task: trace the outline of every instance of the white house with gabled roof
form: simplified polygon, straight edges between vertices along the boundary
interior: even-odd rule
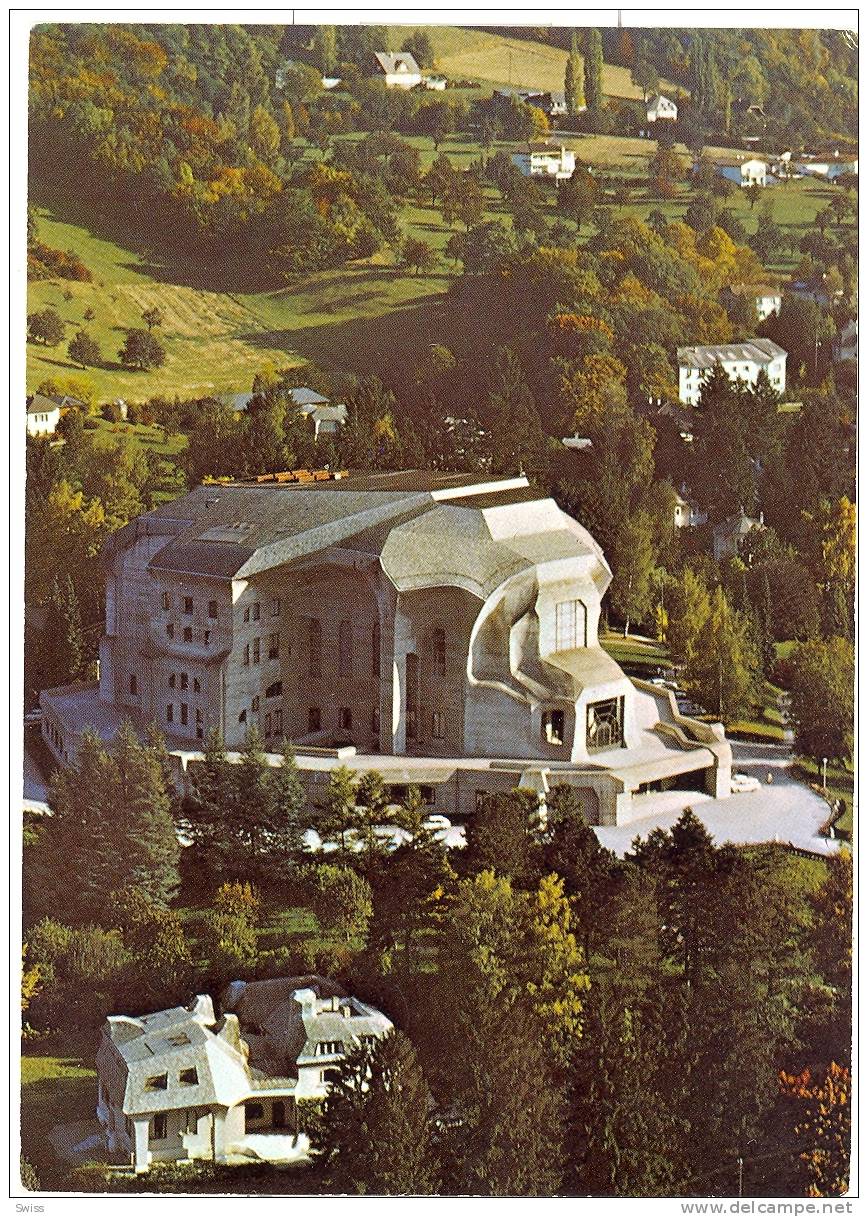
[[[394,88],[411,89],[420,86],[423,78],[420,67],[412,54],[405,51],[392,53],[386,52],[375,52],[374,57],[377,75],[381,76],[387,88]]]
[[[656,94],[648,99],[646,106],[646,116],[648,122],[654,122],[658,120],[676,121],[678,116],[678,107],[674,101],[660,94]]]

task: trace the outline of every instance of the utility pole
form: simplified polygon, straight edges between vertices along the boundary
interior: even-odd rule
[[[737,1157],[738,1169],[738,1196],[740,1199],[743,1195],[743,1170],[744,1160],[742,1156]]]

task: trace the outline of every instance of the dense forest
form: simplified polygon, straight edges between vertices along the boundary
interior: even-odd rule
[[[25,857],[27,1034],[47,1036],[62,1017],[65,1034],[90,1045],[107,1011],[164,1007],[200,991],[220,992],[227,981],[322,971],[383,1008],[399,1031],[347,1057],[321,1117],[305,1104],[301,1118],[319,1154],[303,1176],[253,1168],[154,1168],[148,1189],[349,1192],[354,1194],[599,1195],[733,1195],[740,1179],[744,1195],[841,1195],[848,1182],[851,865],[848,853],[810,864],[776,848],[716,847],[690,810],[619,860],[599,845],[569,787],[554,788],[545,829],[534,814],[535,799],[522,792],[491,798],[468,826],[466,849],[448,853],[425,824],[420,791],[410,788],[401,804],[392,803],[378,774],[335,769],[315,808],[307,808],[290,750],[281,768],[270,768],[252,731],[240,765],[228,764],[216,737],[196,770],[192,795],[181,804],[166,788],[160,740],[142,745],[128,729],[106,750],[95,738],[86,741],[76,766],[57,777],[52,794],[53,818],[31,831]],[[102,1191],[141,1185],[92,1166],[71,1174],[51,1164],[25,1126],[24,1152],[39,1157],[45,1186]],[[301,831],[310,823],[341,846],[319,864],[300,850]],[[404,827],[407,842],[390,854],[370,826],[388,822]],[[82,878],[74,896],[51,860],[60,853]],[[180,870],[175,825],[191,840]],[[345,845],[354,834],[365,844],[358,852]]]

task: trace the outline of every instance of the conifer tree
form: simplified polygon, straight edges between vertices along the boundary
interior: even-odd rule
[[[429,1091],[412,1043],[401,1031],[393,1031],[371,1043],[362,1044],[345,1058],[325,1100],[322,1120],[315,1125],[311,1146],[324,1164],[329,1191],[359,1195],[431,1195],[437,1190],[437,1172],[432,1146],[432,1127]]]
[[[590,29],[587,34],[584,58],[584,91],[587,108],[590,114],[596,116],[602,112],[603,104],[602,78],[603,68],[603,55],[601,35],[599,29]]]
[[[565,71],[565,97],[568,115],[573,116],[579,114],[584,104],[582,59],[578,51],[577,36],[573,30],[571,41],[571,48]]]
[[[75,763],[57,772],[51,784],[50,802],[53,813],[39,845],[56,859],[63,859],[63,869],[54,866],[46,872],[46,882],[51,883],[54,907],[76,923],[105,917],[110,892],[136,886],[158,903],[166,904],[178,886],[179,848],[160,756],[154,748],[140,743],[130,723],[123,723],[108,751],[96,735],[85,732]]]

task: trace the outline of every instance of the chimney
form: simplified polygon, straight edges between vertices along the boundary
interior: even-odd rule
[[[302,1008],[302,1017],[313,1017],[316,1013],[316,1006],[317,996],[315,992],[312,988],[294,990],[293,996]]]

